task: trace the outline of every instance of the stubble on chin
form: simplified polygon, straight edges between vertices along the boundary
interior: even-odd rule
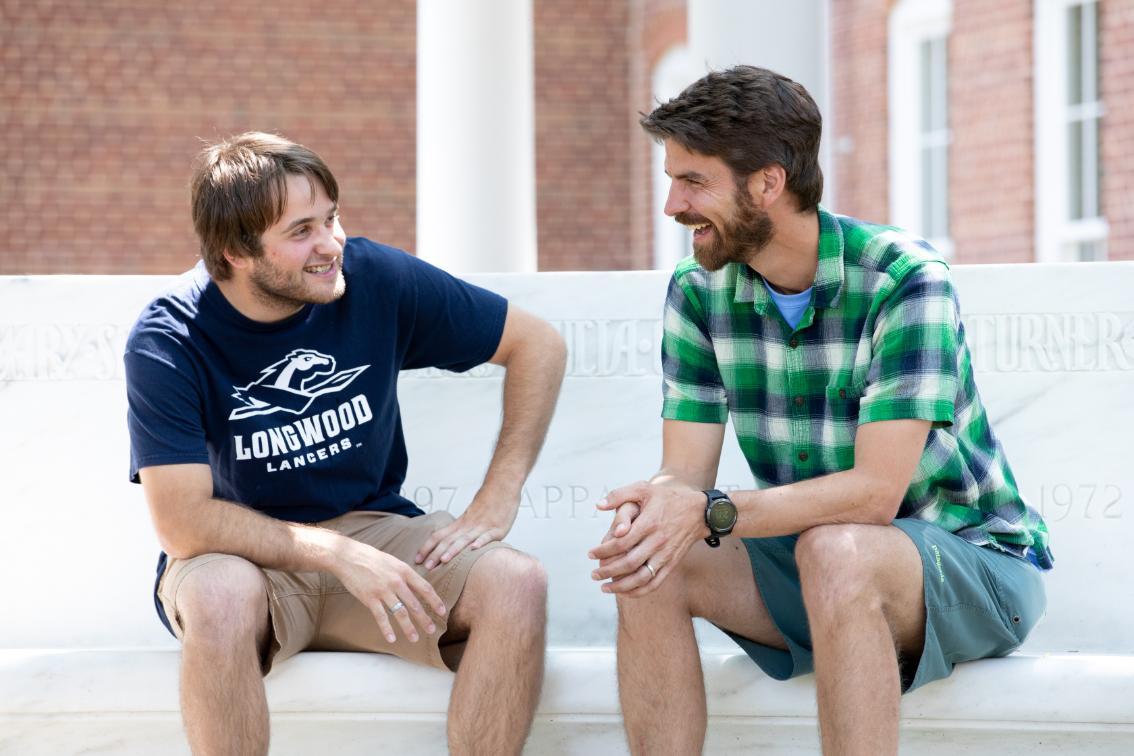
[[[340,268],[333,288],[329,295],[321,293],[317,295],[305,286],[270,276],[253,277],[253,294],[261,304],[273,309],[284,310],[297,310],[308,304],[328,304],[339,299],[345,294],[346,286],[345,276]]]
[[[334,285],[329,295],[321,293],[319,295],[309,294],[301,295],[297,298],[304,303],[315,304],[328,304],[338,300],[345,294],[346,288],[346,279],[340,267]]]
[[[346,279],[341,267],[340,267],[332,295],[331,301],[335,301],[341,298],[346,293]]]

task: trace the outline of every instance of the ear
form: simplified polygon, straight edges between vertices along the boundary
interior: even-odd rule
[[[750,195],[756,205],[762,209],[766,210],[783,196],[786,190],[786,170],[777,163],[773,163],[752,173],[748,178],[747,187]]]
[[[242,270],[248,268],[251,264],[251,258],[243,255],[234,254],[231,250],[226,249],[223,256],[233,270]]]

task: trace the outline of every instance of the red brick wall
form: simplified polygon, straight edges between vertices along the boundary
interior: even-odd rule
[[[205,0],[193,3],[148,2],[144,0],[57,0],[51,3],[0,0],[0,60],[3,66],[0,156],[4,169],[0,200],[7,232],[0,243],[0,274],[56,272],[113,273],[171,273],[194,265],[197,249],[189,218],[187,186],[191,163],[202,142],[248,129],[275,130],[318,151],[341,179],[344,228],[351,234],[363,234],[401,246],[413,247],[415,219],[415,61],[416,5],[414,0],[384,0],[379,14],[370,5],[344,0],[284,0],[270,4]]]
[[[888,182],[887,73],[887,36],[888,0],[841,0],[830,3],[831,53],[831,112],[823,114],[825,139],[833,139],[833,176],[836,198],[835,211],[875,222],[885,221],[889,215]]]
[[[1099,7],[1101,96],[1105,109],[1101,130],[1102,194],[1103,211],[1109,225],[1108,259],[1134,259],[1134,2],[1122,2],[1100,2]]]
[[[1035,204],[1033,62],[1033,0],[953,0],[953,30],[949,46],[949,88],[952,141],[949,164],[950,176],[951,232],[958,263],[993,262],[1025,262],[1035,260]]]
[[[539,264],[540,270],[615,269],[632,267],[643,251],[632,247],[629,213],[633,188],[628,121],[631,65],[627,31],[631,18],[630,4],[597,0],[543,0],[534,3],[537,217]]]

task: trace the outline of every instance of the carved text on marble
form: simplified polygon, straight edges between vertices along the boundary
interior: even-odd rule
[[[602,485],[596,484],[589,485],[564,483],[540,484],[530,482],[522,488],[518,517],[538,520],[594,518],[600,516],[611,516],[597,511],[594,506],[619,484]],[[406,483],[400,493],[425,511],[445,511],[459,514],[476,493],[476,486],[469,486]],[[734,484],[720,484],[720,490],[738,490],[741,486]]]
[[[101,381],[122,379],[124,373],[122,359],[128,327],[117,324],[0,324],[0,381],[29,381],[54,380],[63,381],[92,380]]]
[[[1087,520],[1098,519],[1118,519],[1123,516],[1122,489],[1116,484],[1087,483],[1079,484],[1058,483],[1050,486],[1041,486],[1036,507],[1047,522],[1057,522],[1070,518]]]
[[[963,319],[975,369],[988,372],[1085,372],[1134,370],[1134,313],[1084,312],[1080,313],[1022,313],[965,315]]]

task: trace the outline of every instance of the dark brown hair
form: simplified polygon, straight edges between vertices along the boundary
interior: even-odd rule
[[[211,276],[217,281],[231,277],[231,269],[224,256],[226,251],[237,256],[259,257],[263,252],[261,235],[283,216],[287,201],[286,182],[288,175],[305,175],[315,189],[318,182],[333,202],[338,202],[339,190],[337,182],[330,170],[318,155],[304,147],[277,135],[259,132],[249,132],[220,141],[201,151],[191,181],[193,224],[200,243],[202,257]]]
[[[822,195],[823,177],[817,158],[823,122],[817,106],[804,87],[788,78],[766,69],[743,65],[710,73],[692,84],[676,97],[660,105],[647,115],[643,114],[639,124],[659,142],[671,138],[690,151],[720,158],[730,167],[739,186],[754,172],[773,164],[780,164],[787,174],[787,188],[797,199],[800,211],[815,209]]]

